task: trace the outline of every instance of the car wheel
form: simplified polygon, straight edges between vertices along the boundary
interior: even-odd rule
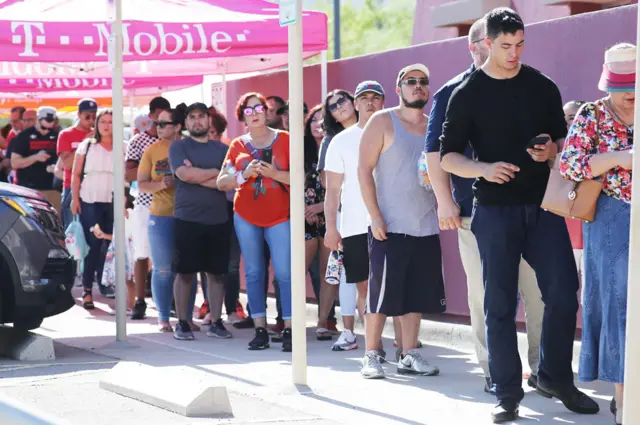
[[[29,318],[31,319],[21,321],[13,324],[14,329],[28,331],[36,329],[40,327],[43,321],[43,318]]]

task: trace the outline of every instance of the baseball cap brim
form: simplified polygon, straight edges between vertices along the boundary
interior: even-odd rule
[[[400,83],[407,74],[413,71],[418,71],[422,73],[428,78],[430,77],[430,72],[428,68],[424,65],[422,64],[414,64],[406,67],[401,70],[398,74],[397,81],[397,85],[400,85]]]

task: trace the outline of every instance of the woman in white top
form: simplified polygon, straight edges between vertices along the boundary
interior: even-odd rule
[[[84,289],[83,300],[83,307],[88,310],[94,308],[92,296],[92,290],[95,274],[98,282],[102,282],[102,274],[108,245],[108,241],[96,238],[90,229],[97,225],[107,234],[112,234],[114,221],[113,204],[112,111],[105,109],[99,112],[96,118],[95,136],[84,140],[76,151],[73,168],[72,181],[72,202],[71,209],[74,216],[80,214],[80,221],[84,230],[86,240],[90,248],[88,255],[85,257],[82,280]],[[100,288],[104,295],[110,296],[113,291],[106,288]]]

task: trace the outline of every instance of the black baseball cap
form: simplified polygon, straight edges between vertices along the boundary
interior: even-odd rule
[[[78,111],[79,113],[86,112],[96,112],[98,108],[98,106],[95,100],[90,98],[83,98],[85,99],[81,99],[78,103]]]
[[[170,102],[165,98],[163,97],[155,97],[150,101],[149,106],[150,111],[152,112],[156,110],[170,110],[171,108]]]
[[[197,102],[188,106],[185,112],[185,117],[189,115],[192,112],[198,110],[204,112],[208,115],[209,115],[209,107],[203,103],[199,102]]]

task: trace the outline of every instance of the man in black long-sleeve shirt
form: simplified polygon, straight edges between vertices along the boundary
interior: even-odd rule
[[[519,259],[524,258],[535,270],[545,305],[537,392],[546,397],[557,397],[570,410],[578,413],[593,414],[599,411],[598,405],[574,386],[571,362],[576,327],[578,276],[569,236],[564,219],[540,208],[549,176],[549,166],[562,146],[566,132],[561,96],[554,82],[536,70],[519,62],[524,45],[524,26],[520,17],[512,9],[498,8],[486,15],[486,42],[490,51],[489,60],[454,91],[448,106],[441,142],[442,169],[465,178],[477,178],[474,187],[474,210],[471,229],[476,237],[482,262],[485,287],[485,308],[490,375],[496,387],[498,404],[492,413],[494,424],[517,419],[520,400],[525,396],[522,387],[522,365],[519,357],[514,317],[517,304]],[[478,161],[471,160],[463,154],[469,142]],[[538,135],[547,139],[531,147],[528,143]]]

